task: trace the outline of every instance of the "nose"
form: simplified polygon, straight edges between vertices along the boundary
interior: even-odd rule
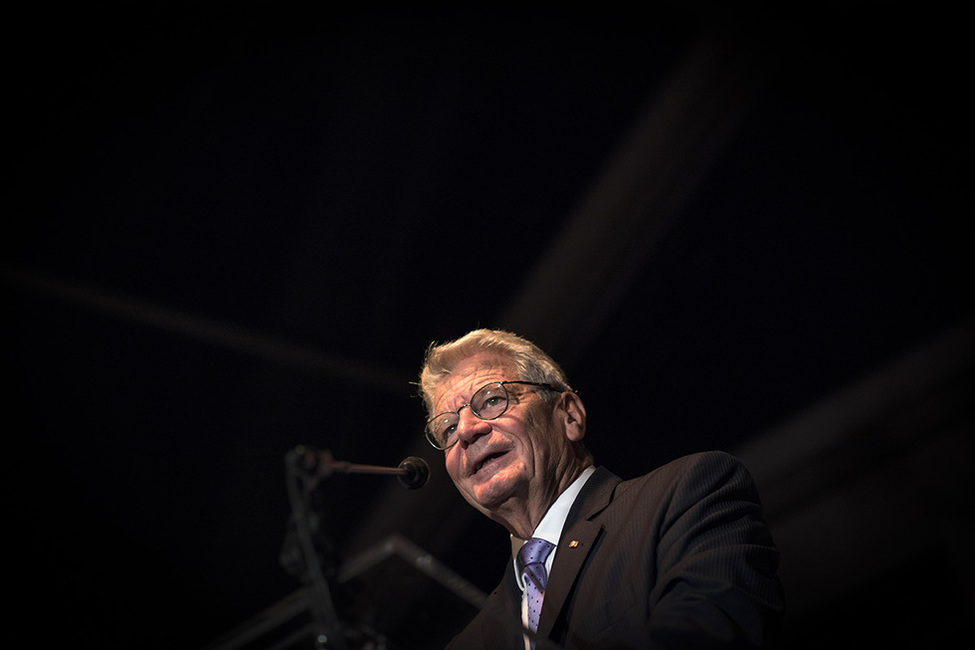
[[[481,436],[491,432],[491,427],[490,422],[477,417],[472,413],[470,407],[459,410],[459,420],[457,426],[458,443],[464,447],[466,447]]]

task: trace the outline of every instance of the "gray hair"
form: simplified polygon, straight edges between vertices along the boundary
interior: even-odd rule
[[[507,331],[486,329],[476,329],[453,341],[440,344],[434,342],[428,347],[420,376],[419,391],[428,413],[432,413],[434,393],[438,384],[457,365],[464,360],[482,352],[496,354],[500,360],[511,364],[518,376],[511,379],[549,384],[563,391],[571,391],[566,375],[559,365],[547,354],[533,343],[522,337]],[[549,402],[558,396],[543,390],[541,396]]]

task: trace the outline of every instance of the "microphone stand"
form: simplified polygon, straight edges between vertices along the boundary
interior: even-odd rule
[[[358,647],[385,648],[385,640],[368,628],[344,625],[337,614],[315,542],[320,520],[310,503],[321,480],[335,473],[352,473],[397,475],[401,484],[408,489],[417,489],[425,485],[429,477],[429,466],[419,457],[406,457],[397,468],[355,464],[342,461],[334,461],[330,452],[298,446],[285,455],[287,489],[292,513],[290,519],[291,527],[281,552],[280,563],[287,572],[298,577],[306,586],[275,605],[215,643],[207,646],[207,650],[235,650],[265,634],[276,626],[307,610],[313,622],[288,636],[288,641],[311,634],[315,647],[322,650],[346,650],[351,645]],[[383,544],[389,552],[412,557],[419,552],[396,538]],[[450,571],[442,567],[432,575],[455,590],[459,577],[443,577]],[[429,556],[422,554],[422,559],[414,558],[413,564],[430,572],[433,568]],[[339,583],[355,574],[360,568],[355,571],[347,571],[335,578]],[[326,536],[324,555],[328,555],[330,543]],[[373,645],[361,646],[363,638]]]
[[[296,540],[304,560],[303,564],[306,581],[311,592],[309,602],[312,619],[313,640],[317,648],[331,648],[335,650],[346,650],[345,632],[338,618],[314,543],[308,509],[307,498],[317,485],[318,481],[314,476],[308,481],[302,480],[308,478],[299,462],[305,453],[304,448],[298,447],[286,455],[286,463],[288,491],[295,527]]]
[[[303,561],[300,565],[304,572],[305,582],[309,585],[313,640],[317,648],[336,650],[346,650],[346,637],[348,630],[343,628],[336,612],[315,546],[308,501],[322,479],[337,473],[397,475],[401,484],[408,489],[417,489],[425,484],[429,476],[429,468],[424,460],[416,457],[408,457],[397,468],[356,464],[343,461],[335,461],[329,451],[298,446],[286,454],[288,489],[295,529],[295,536]],[[289,554],[283,551],[282,558]]]

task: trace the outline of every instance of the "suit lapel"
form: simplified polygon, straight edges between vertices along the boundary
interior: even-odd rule
[[[601,525],[590,520],[611,502],[613,490],[621,480],[601,467],[589,479],[570,510],[560,539],[546,591],[537,634],[544,639],[550,635],[581,570],[590,554],[601,530]]]
[[[563,536],[557,552],[551,575],[547,585],[539,624],[538,633],[541,637],[548,637],[583,566],[601,530],[601,525],[588,521],[582,521],[572,528],[570,536]]]
[[[517,583],[513,568],[509,566],[502,588],[504,592],[504,618],[501,622],[505,630],[505,635],[513,645],[505,647],[519,648],[523,646],[524,634],[525,630],[522,619],[522,592]]]

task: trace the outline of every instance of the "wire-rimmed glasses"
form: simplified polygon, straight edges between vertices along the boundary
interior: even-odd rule
[[[425,436],[432,446],[440,450],[445,450],[456,444],[458,437],[457,430],[460,418],[459,412],[466,407],[470,407],[472,413],[481,420],[494,420],[505,413],[509,405],[509,396],[505,385],[518,384],[528,385],[555,391],[562,390],[549,384],[526,381],[496,381],[484,385],[473,394],[469,402],[459,407],[456,411],[444,412],[436,415],[428,420],[425,429]]]

